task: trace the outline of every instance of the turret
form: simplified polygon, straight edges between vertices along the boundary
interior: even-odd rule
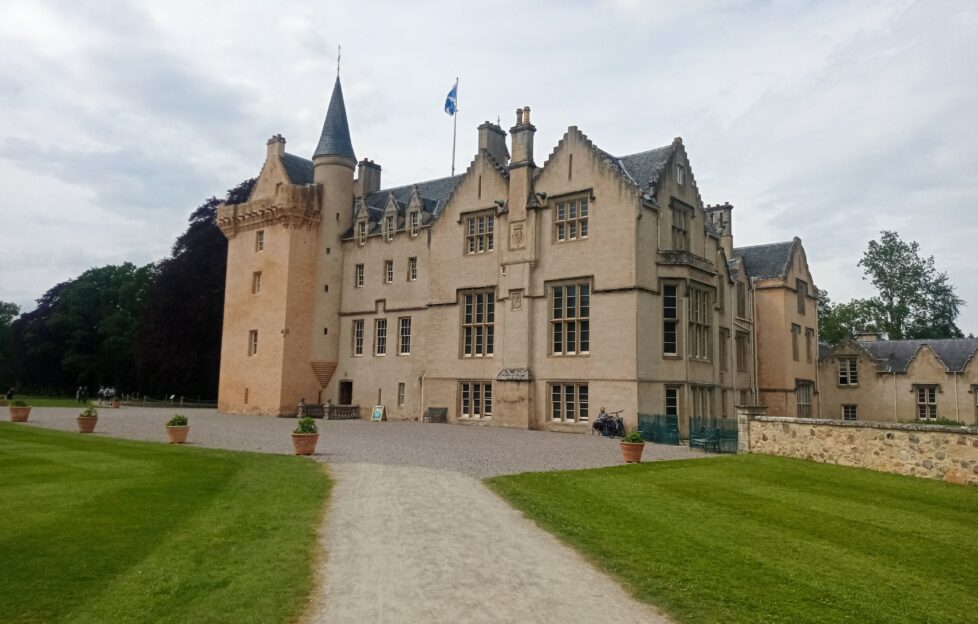
[[[732,226],[732,214],[733,206],[729,203],[713,205],[707,205],[705,209],[705,213],[711,224],[721,237],[721,245],[725,253],[727,258],[732,258],[733,243]]]

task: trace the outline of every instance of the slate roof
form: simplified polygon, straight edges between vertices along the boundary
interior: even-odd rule
[[[795,241],[789,241],[769,244],[734,248],[733,253],[734,258],[742,258],[746,265],[748,273],[751,277],[761,279],[786,276],[790,266],[792,251]]]
[[[595,151],[616,168],[620,173],[640,187],[643,191],[648,192],[653,185],[657,183],[675,149],[675,144],[624,156],[615,156],[595,146]]]
[[[884,365],[885,372],[905,373],[910,363],[922,347],[926,345],[931,348],[944,365],[948,372],[962,372],[968,361],[973,358],[978,350],[978,338],[962,338],[960,339],[933,339],[899,340],[859,341],[858,344]]]
[[[398,205],[399,214],[403,212],[410,200],[416,186],[423,203],[423,209],[436,217],[441,212],[447,199],[455,189],[465,175],[461,174],[455,176],[436,179],[377,191],[366,196],[364,201],[369,211],[384,211],[391,193]]]
[[[311,184],[314,180],[313,175],[313,165],[312,161],[286,152],[280,159],[284,167],[289,180],[292,184],[299,185]]]
[[[332,93],[320,139],[313,156],[329,155],[344,156],[356,161],[350,134],[340,80],[338,75]]]

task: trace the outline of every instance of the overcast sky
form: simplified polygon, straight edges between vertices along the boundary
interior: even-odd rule
[[[508,3],[175,1],[153,2],[3,0],[0,6],[0,209],[4,230],[0,269],[0,297],[30,310],[44,290],[93,266],[126,261],[143,264],[164,257],[195,206],[259,172],[269,135],[283,133],[289,151],[309,158],[315,146],[336,71],[336,46],[342,44],[342,77],[355,152],[382,164],[384,187],[449,175],[452,126],[441,105],[456,75],[460,75],[458,160],[463,171],[476,151],[476,126],[487,118],[511,127],[516,106],[532,107],[539,164],[570,125],[576,125],[604,150],[621,155],[661,146],[681,135],[705,203],[732,202],[737,246],[802,238],[816,282],[837,301],[870,294],[855,262],[880,229],[894,229],[937,259],[967,303],[958,325],[978,334],[978,5],[968,0],[945,2],[610,2]]]

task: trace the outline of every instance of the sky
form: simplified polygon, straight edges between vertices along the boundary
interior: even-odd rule
[[[532,107],[537,162],[541,164],[570,125],[576,125],[601,148],[618,156],[662,146],[681,135],[704,203],[733,203],[735,246],[802,238],[816,284],[838,302],[873,293],[857,264],[869,241],[888,228],[920,243],[923,255],[933,255],[966,303],[958,323],[965,333],[978,331],[978,3],[968,1],[786,2],[609,0],[605,2],[268,2],[241,0],[144,2],[3,0],[0,6],[0,210],[4,230],[0,269],[0,300],[17,302],[26,312],[47,288],[95,266],[125,262],[143,264],[164,258],[195,207],[259,172],[269,136],[283,134],[289,151],[309,158],[316,145],[336,72],[337,46],[342,45],[341,74],[354,149],[382,166],[384,187],[449,175],[453,120],[442,111],[445,94],[459,76],[458,168],[463,171],[477,151],[477,126],[486,119],[513,126],[516,107]]]

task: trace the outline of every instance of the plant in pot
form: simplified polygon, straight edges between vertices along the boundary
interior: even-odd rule
[[[624,436],[620,442],[620,446],[624,462],[627,463],[639,463],[641,459],[644,450],[645,442],[640,433],[636,431],[634,431]]]
[[[93,407],[89,407],[77,416],[77,422],[78,428],[80,433],[91,433],[94,431],[98,418],[97,408]]]
[[[182,415],[176,414],[166,424],[168,439],[170,444],[182,444],[186,442],[189,430],[189,422],[187,417]]]
[[[295,455],[310,455],[314,453],[319,436],[318,428],[314,420],[310,417],[302,417],[298,422],[297,426],[292,434],[292,439]]]
[[[11,422],[27,422],[31,410],[31,406],[28,406],[23,400],[16,400],[11,403],[8,408],[9,410]]]

